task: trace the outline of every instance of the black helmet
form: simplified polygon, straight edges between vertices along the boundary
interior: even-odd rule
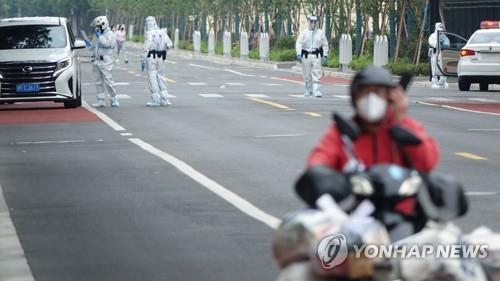
[[[377,86],[395,87],[397,84],[393,81],[392,76],[387,69],[373,65],[369,65],[356,74],[352,82],[350,90],[351,97],[356,93],[357,93],[362,86],[372,85]]]

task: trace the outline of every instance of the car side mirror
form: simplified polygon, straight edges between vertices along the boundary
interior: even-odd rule
[[[82,49],[86,48],[86,45],[84,41],[82,40],[75,40],[74,47],[73,45],[72,49]]]
[[[422,141],[414,134],[405,128],[396,124],[389,129],[390,134],[394,141],[400,145],[405,146],[413,146],[421,144]]]
[[[334,112],[333,116],[333,120],[335,121],[337,127],[342,135],[348,136],[351,141],[353,141],[357,139],[360,135],[360,130],[357,124],[351,120],[348,120],[343,117],[339,114]]]

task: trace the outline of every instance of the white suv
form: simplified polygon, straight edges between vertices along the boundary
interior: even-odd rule
[[[18,18],[4,19],[0,21],[0,104],[5,103],[45,101],[63,102],[65,107],[72,108],[81,106],[81,79],[80,60],[74,50],[85,48],[85,42],[75,39],[70,25],[66,18],[48,17],[33,17],[31,18]]]

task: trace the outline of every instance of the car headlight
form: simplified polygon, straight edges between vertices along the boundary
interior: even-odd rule
[[[60,74],[62,72],[70,67],[71,67],[72,63],[72,58],[70,57],[67,58],[62,60],[57,63],[56,70],[54,74],[54,76],[56,76]]]

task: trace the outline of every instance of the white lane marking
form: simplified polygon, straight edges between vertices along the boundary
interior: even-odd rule
[[[200,96],[206,98],[222,98],[223,96],[219,94],[197,94]]]
[[[346,95],[332,95],[336,98],[345,100],[350,99],[350,96]]]
[[[274,80],[285,81],[301,85],[304,85],[304,82],[288,79],[284,78],[272,77],[270,78]]]
[[[166,62],[170,64],[175,64],[173,65],[177,64],[177,62],[169,60],[166,60]]]
[[[468,100],[482,102],[497,102],[494,100],[492,100],[484,98],[468,98]]]
[[[164,152],[141,140],[136,138],[131,138],[130,141],[146,151],[156,156],[175,167],[184,174],[200,184],[210,191],[214,193],[247,215],[250,216],[274,229],[278,227],[280,223],[280,220],[263,211],[249,202],[206,176],[202,174],[186,163],[169,154]]]
[[[258,76],[261,78],[268,78],[268,76],[262,75],[263,76]]]
[[[274,138],[291,137],[295,137],[304,136],[304,134],[275,134],[273,135],[260,135],[255,137],[258,138]]]
[[[247,74],[243,73],[229,69],[225,69],[223,70],[240,76],[249,77],[254,77],[257,75]]]
[[[141,74],[135,74],[136,77],[141,77]]]
[[[117,94],[117,98],[120,99],[131,99],[131,96],[124,94]]]
[[[86,141],[84,140],[66,140],[62,141],[28,141],[12,142],[11,144],[18,145],[22,145],[39,144],[59,144],[78,143],[83,143]]]
[[[0,280],[7,281],[11,280],[33,281],[35,280],[27,261],[26,257],[10,215],[9,211],[4,198],[2,188],[0,184],[0,262]]]
[[[176,83],[176,81],[167,77],[163,76],[160,76],[160,80],[161,79],[166,82],[169,83]]]
[[[131,84],[127,82],[116,82],[115,81],[114,86],[128,86]]]
[[[191,66],[204,69],[210,69],[210,67],[202,65],[194,64],[188,64]]]
[[[133,71],[128,71],[129,74],[135,74],[135,72]]]
[[[493,192],[466,192],[466,195],[469,196],[489,196],[496,195],[499,193]]]
[[[133,136],[133,134],[131,133],[121,133],[121,136]]]
[[[267,86],[273,87],[278,86],[283,86],[283,84],[271,83],[262,83],[262,85]]]
[[[261,98],[270,98],[270,96],[263,94],[246,94],[244,95],[248,97]]]
[[[456,110],[465,112],[482,114],[496,116],[500,116],[500,113],[484,112],[480,111],[472,110],[465,109],[452,106],[435,104],[426,102],[418,101],[415,102],[418,104],[420,104],[430,106],[439,107],[443,108]]]
[[[437,101],[442,101],[446,102],[448,101],[452,101],[454,100],[449,98],[435,97],[430,97],[426,99]]]
[[[177,96],[170,94],[168,94],[168,98],[177,98]]]
[[[103,121],[116,131],[125,131],[126,129],[121,126],[105,114],[97,110],[91,106],[85,101],[83,103],[83,107],[89,111],[93,113]]]
[[[299,98],[305,98],[305,96],[303,95],[289,95],[290,97]]]
[[[202,82],[188,82],[189,85],[194,86],[203,86],[207,85],[206,83]]]
[[[500,132],[500,129],[467,129],[467,131],[479,131],[494,132]]]
[[[225,85],[232,86],[245,86],[245,84],[243,83],[229,82],[228,83],[224,83]]]

